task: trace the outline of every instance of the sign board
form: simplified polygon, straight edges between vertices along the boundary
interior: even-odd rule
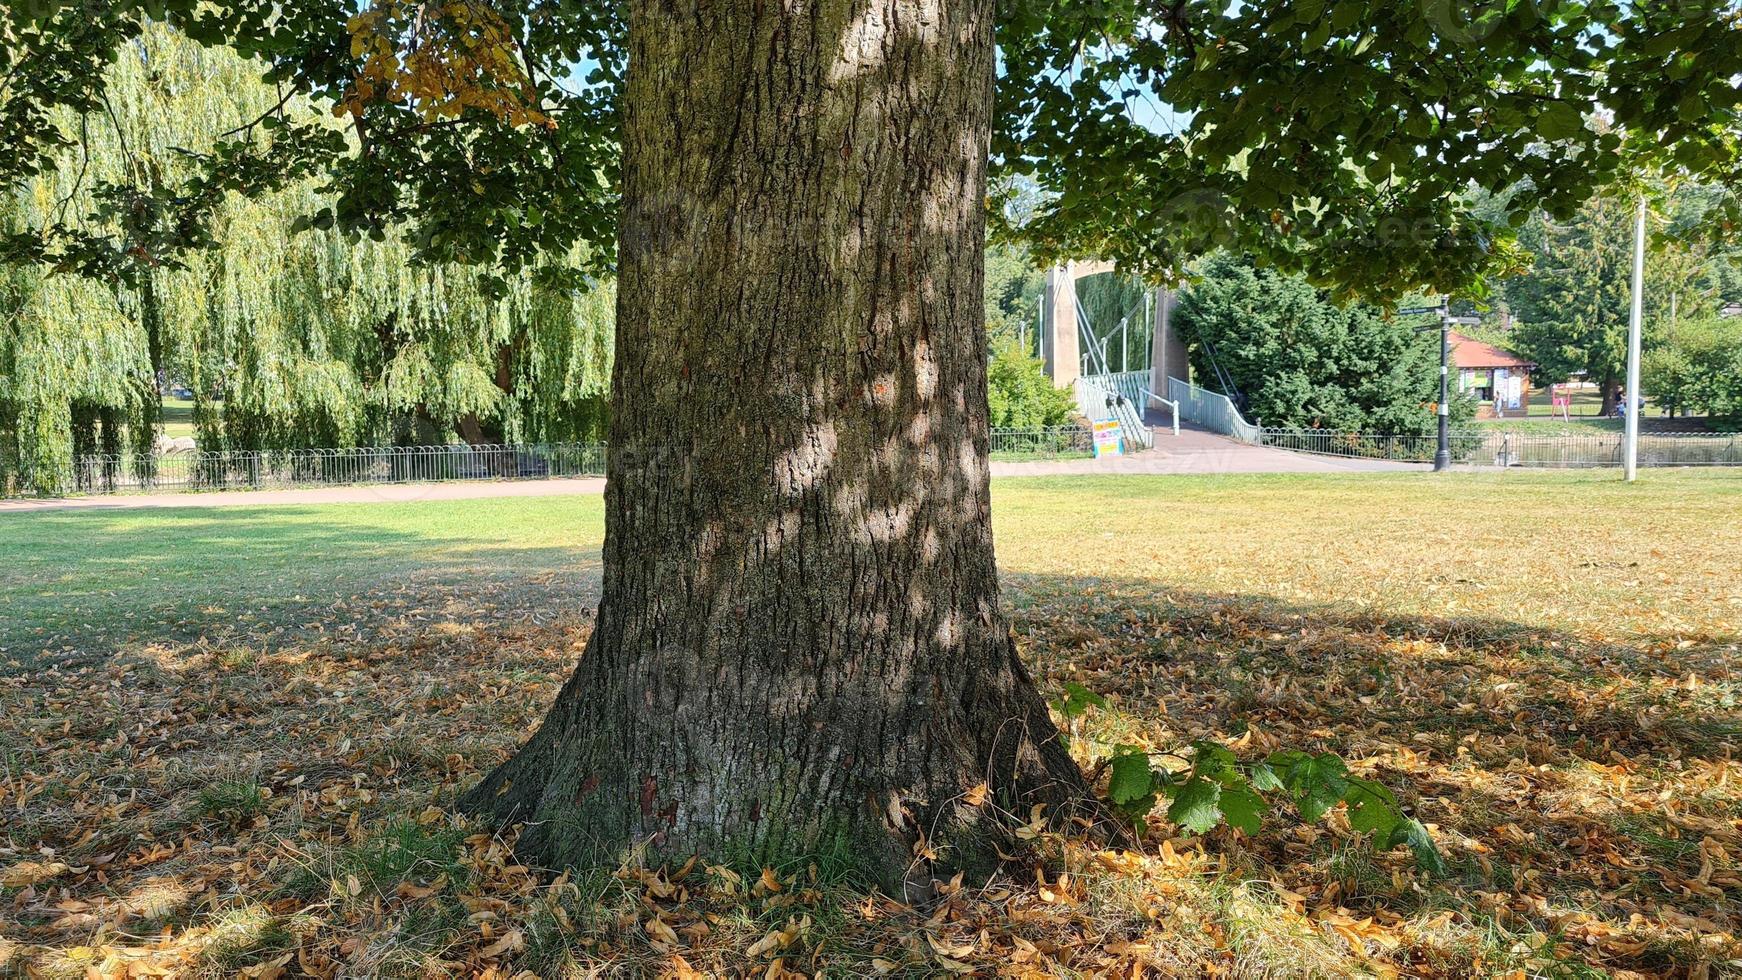
[[[1093,436],[1095,457],[1099,458],[1123,455],[1123,438],[1121,424],[1115,420],[1093,422]]]
[[[1409,316],[1429,314],[1439,314],[1443,312],[1443,307],[1437,306],[1431,306],[1429,307],[1415,307],[1400,309],[1397,314],[1404,316]]]
[[[1452,317],[1448,318],[1448,322],[1454,325],[1473,326],[1478,326],[1482,324],[1482,318],[1478,316],[1464,316],[1460,317]]]

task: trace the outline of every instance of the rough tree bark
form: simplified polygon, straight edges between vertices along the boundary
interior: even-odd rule
[[[622,232],[602,605],[586,652],[537,733],[464,801],[498,819],[526,821],[522,855],[548,866],[615,862],[640,849],[650,861],[692,855],[751,862],[801,855],[849,857],[886,882],[905,875],[922,831],[958,867],[986,856],[980,814],[953,801],[983,781],[1008,810],[1081,800],[1086,790],[1014,648],[1000,605],[989,519],[986,347],[982,314],[983,208],[993,81],[991,0],[632,0]]]

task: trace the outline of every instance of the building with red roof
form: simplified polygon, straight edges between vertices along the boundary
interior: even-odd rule
[[[1530,372],[1536,366],[1532,362],[1495,346],[1455,332],[1450,332],[1451,360],[1457,373],[1458,389],[1477,399],[1480,404],[1479,416],[1489,418],[1521,418],[1527,416],[1530,397]]]

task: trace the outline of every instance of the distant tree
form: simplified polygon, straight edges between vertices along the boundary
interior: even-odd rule
[[[1520,243],[1535,256],[1523,274],[1504,281],[1498,290],[1518,323],[1507,344],[1537,364],[1536,376],[1542,381],[1560,382],[1579,375],[1598,385],[1605,416],[1614,411],[1625,376],[1627,334],[1630,316],[1634,206],[1629,200],[1599,195],[1582,206],[1571,221],[1560,222],[1539,213],[1532,215],[1520,233]],[[1671,316],[1693,320],[1716,314],[1725,262],[1715,260],[1692,233],[1710,210],[1693,191],[1670,197],[1665,208],[1667,215],[1653,219],[1653,250],[1647,266],[1645,345],[1656,344]]]
[[[577,246],[508,276],[475,265],[418,263],[398,235],[375,240],[330,228],[298,230],[298,219],[332,202],[312,176],[256,197],[229,195],[211,208],[208,246],[138,270],[130,281],[68,275],[46,264],[9,263],[0,273],[0,461],[0,468],[28,468],[33,486],[52,492],[76,450],[146,448],[156,435],[162,381],[187,384],[195,396],[194,420],[202,449],[324,447],[458,437],[479,441],[596,439],[602,432],[610,366],[613,289],[608,279],[590,287],[540,272],[577,267],[584,250]],[[106,68],[105,111],[76,122],[82,139],[60,149],[47,169],[0,192],[0,232],[19,232],[72,214],[85,234],[126,235],[126,215],[103,210],[101,197],[121,181],[142,180],[162,191],[183,181],[230,128],[279,104],[279,93],[259,78],[264,66],[226,49],[203,46],[169,25],[153,22]],[[337,125],[304,98],[279,106],[295,119]]]
[[[1712,319],[1678,324],[1656,348],[1643,355],[1641,385],[1644,394],[1656,405],[1675,414],[1703,414],[1719,422],[1733,424],[1742,420],[1742,319]]]
[[[1437,424],[1432,405],[1438,398],[1438,333],[1417,331],[1417,322],[1388,316],[1374,306],[1340,305],[1305,281],[1225,254],[1207,260],[1198,279],[1183,292],[1174,318],[1189,344],[1194,372],[1202,378],[1217,378],[1217,365],[1244,397],[1252,420],[1266,426],[1324,428],[1394,434],[1427,432]],[[1470,418],[1474,406],[1464,398],[1454,402],[1454,422]]]
[[[988,339],[994,348],[1013,343],[1030,351],[1035,349],[1038,303],[1044,289],[1044,272],[1036,267],[1026,249],[1017,244],[995,241],[988,246],[986,254],[985,298]]]
[[[1128,370],[1134,363],[1143,363],[1143,353],[1150,340],[1150,326],[1145,320],[1146,300],[1149,289],[1142,280],[1117,271],[1079,279],[1076,284],[1077,295],[1086,319],[1082,324],[1084,345],[1092,341],[1102,353],[1095,354],[1093,364],[1113,372]]]

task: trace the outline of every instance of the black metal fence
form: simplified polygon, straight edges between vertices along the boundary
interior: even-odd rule
[[[595,444],[461,445],[255,451],[153,453],[147,456],[97,454],[81,456],[73,463],[71,473],[57,475],[53,481],[35,480],[37,492],[112,493],[284,488],[291,487],[601,476],[604,472],[604,446]]]
[[[602,444],[460,445],[212,452],[184,451],[151,454],[83,455],[55,472],[29,472],[13,464],[0,475],[0,496],[34,494],[94,494],[283,488],[350,485],[591,477],[605,475],[605,448]],[[1046,458],[1092,454],[1092,433],[1081,427],[992,430],[991,449],[995,455]]]
[[[1345,457],[1405,462],[1432,462],[1437,449],[1437,435],[1355,433],[1332,430],[1263,428],[1256,431],[1255,444],[1298,452]],[[1482,435],[1460,431],[1452,433],[1452,451],[1454,460],[1463,461],[1474,455]]]
[[[1454,463],[1487,467],[1580,468],[1619,467],[1623,462],[1624,442],[1623,433],[1552,434],[1460,428],[1451,434],[1451,452]],[[1260,429],[1255,441],[1260,445],[1315,454],[1409,462],[1432,462],[1437,446],[1437,435],[1390,435],[1322,430]],[[1715,433],[1661,433],[1640,435],[1638,461],[1641,466],[1742,466],[1742,435]]]
[[[1015,456],[1045,458],[1054,458],[1062,456],[1085,456],[1093,454],[1093,433],[1083,426],[1019,429],[992,429],[990,453],[994,456]]]

